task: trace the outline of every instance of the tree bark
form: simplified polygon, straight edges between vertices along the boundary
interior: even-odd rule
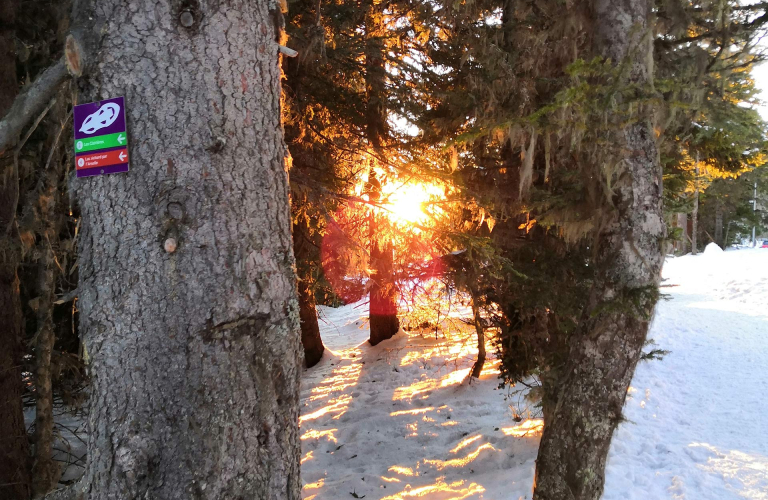
[[[51,357],[55,340],[52,321],[52,315],[54,287],[54,256],[49,246],[42,243],[42,257],[38,263],[39,269],[39,289],[37,317],[38,326],[35,338],[35,398],[36,412],[35,417],[34,450],[32,474],[34,496],[44,495],[58,482],[59,465],[52,459],[53,433],[53,400],[51,370]]]
[[[613,188],[613,197],[607,206],[609,218],[596,238],[597,248],[594,261],[595,276],[588,303],[579,325],[570,342],[568,358],[558,382],[556,404],[544,429],[537,461],[534,496],[535,500],[598,500],[603,492],[606,459],[614,430],[620,421],[626,393],[643,346],[658,293],[665,227],[661,208],[662,176],[650,110],[641,108],[637,121],[625,123],[617,115],[613,132],[605,132],[611,148],[604,153],[613,157],[604,159],[619,168]],[[595,53],[611,59],[614,64],[627,64],[623,84],[651,85],[652,37],[648,34],[651,3],[645,0],[595,0],[592,5]]]
[[[721,200],[718,197],[715,202],[715,226],[714,237],[715,243],[722,248],[726,248],[723,239],[723,205]]]
[[[23,388],[21,364],[23,349],[21,337],[22,320],[17,270],[21,257],[15,220],[18,197],[18,177],[13,161],[13,151],[0,154],[0,347],[0,428],[0,497],[12,500],[24,500],[30,497],[29,447],[23,417],[22,394]],[[18,92],[14,43],[14,26],[17,0],[0,0],[0,57],[0,117],[6,116]]]
[[[695,176],[695,186],[693,207],[691,217],[692,217],[691,246],[692,250],[691,251],[692,255],[697,255],[698,251],[697,243],[698,235],[698,220],[699,198],[699,152],[696,153]]]
[[[372,284],[370,294],[369,316],[370,336],[369,341],[371,345],[376,345],[382,341],[393,337],[399,330],[399,320],[397,316],[397,306],[396,302],[397,294],[392,278],[393,274],[393,247],[391,243],[380,244],[374,240],[371,250],[371,256],[374,272],[371,277]]]
[[[282,22],[279,5],[266,1],[157,2],[152,0],[106,0],[95,3],[95,16],[105,21],[103,45],[84,101],[125,95],[131,172],[76,180],[82,215],[80,243],[80,317],[91,377],[88,464],[79,495],[95,499],[232,499],[296,500],[300,499],[298,405],[301,349],[282,125],[280,121],[280,73],[276,27]]]
[[[687,215],[686,213],[681,212],[677,213],[677,217],[676,226],[682,230],[679,242],[678,249],[678,254],[684,254],[686,253],[688,237],[687,230],[688,230]]]
[[[477,358],[471,370],[471,376],[475,378],[479,378],[483,368],[486,359],[485,338],[480,310],[477,303],[478,299],[478,294],[473,291],[471,294],[473,317],[477,336],[478,354]]]
[[[366,110],[367,114],[366,133],[373,155],[373,164],[385,156],[383,144],[388,132],[387,122],[386,91],[386,73],[384,65],[384,46],[383,39],[386,33],[383,21],[383,4],[372,1],[366,7],[367,11],[365,16],[366,42],[365,54],[366,60]],[[397,293],[394,281],[394,248],[386,237],[382,238],[382,224],[386,219],[377,220],[376,216],[372,214],[370,220],[370,237],[371,245],[370,256],[372,269],[369,310],[370,344],[375,345],[394,336],[399,329],[399,320],[397,316]],[[380,195],[379,184],[371,191],[377,202]]]
[[[293,225],[293,246],[299,278],[297,282],[299,306],[299,312],[301,327],[301,340],[304,352],[305,367],[309,368],[317,364],[321,359],[325,349],[321,338],[316,309],[314,292],[311,285],[309,263],[316,261],[310,257],[313,253],[309,239],[307,222],[305,220]]]
[[[37,329],[35,336],[35,406],[36,404],[32,482],[33,496],[37,498],[51,490],[56,485],[61,474],[60,464],[53,460],[54,423],[51,357],[56,339],[53,324],[53,303],[55,299],[56,268],[57,264],[52,243],[58,240],[54,219],[56,206],[59,200],[58,183],[62,172],[57,165],[49,165],[46,170],[41,170],[41,179],[38,184],[39,188],[32,193],[32,201],[38,214],[42,228],[41,241],[39,245],[41,256],[38,262],[37,305],[36,317]],[[52,148],[57,148],[58,144],[54,141]]]

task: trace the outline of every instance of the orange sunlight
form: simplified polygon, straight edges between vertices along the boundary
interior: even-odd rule
[[[352,400],[351,396],[344,394],[337,398],[330,400],[328,405],[313,412],[306,415],[302,415],[299,419],[300,424],[307,421],[316,419],[326,414],[331,413],[335,414],[333,418],[337,419],[343,415]]]
[[[437,459],[425,459],[424,463],[435,466],[439,471],[447,467],[463,467],[474,461],[480,455],[482,451],[486,450],[499,451],[489,443],[485,443],[477,448],[475,451],[465,457],[452,459],[445,461]]]
[[[536,436],[542,432],[544,425],[543,419],[530,419],[516,426],[501,429],[505,435],[509,436],[520,437]]]
[[[317,481],[313,483],[306,484],[304,487],[305,490],[316,489],[321,488],[323,485],[326,479],[322,478]]]
[[[402,184],[394,182],[382,187],[384,202],[384,207],[388,214],[388,218],[394,222],[409,225],[426,223],[430,217],[424,206],[433,199],[444,197],[444,190],[435,184],[420,183],[416,184]]]
[[[326,437],[329,442],[331,441],[335,443],[338,442],[334,434],[338,429],[334,429],[324,430],[325,431],[312,430],[308,431],[301,436],[300,440],[313,439],[318,439]]]
[[[470,497],[484,492],[485,488],[473,482],[464,488],[466,481],[462,480],[453,482],[449,484],[445,482],[445,478],[441,477],[436,480],[435,484],[416,488],[412,488],[407,484],[403,492],[384,497],[380,500],[403,500],[413,498],[428,498],[432,500],[463,500]]]
[[[439,379],[434,379],[426,378],[421,381],[415,382],[409,386],[403,386],[396,389],[393,395],[392,401],[406,400],[410,400],[420,395],[427,395],[432,391],[437,389],[460,385],[469,375],[471,368],[462,369],[456,370]],[[500,360],[487,360],[480,374],[481,378],[488,376],[498,377]]]
[[[400,466],[392,466],[387,470],[390,472],[394,472],[401,475],[412,477],[417,475],[418,474],[414,472],[412,468]]]
[[[402,410],[389,413],[391,417],[406,415],[415,415],[425,413],[434,410],[434,407],[429,407],[425,408],[420,408],[409,410]]]
[[[455,453],[482,437],[482,435],[478,434],[478,435],[471,437],[467,438],[460,442],[457,446],[450,450],[450,453]]]
[[[362,365],[358,363],[354,363],[344,366],[338,366],[333,370],[332,374],[312,389],[308,402],[310,403],[327,398],[326,405],[314,411],[300,416],[299,424],[317,419],[327,414],[334,414],[333,419],[338,419],[345,413],[352,399],[350,395],[343,393],[345,389],[356,385],[362,370]],[[360,355],[361,350],[354,348],[335,353],[345,360],[350,360]],[[336,440],[333,436],[333,430],[315,435],[311,431],[305,434],[302,439],[318,438],[324,436]],[[331,397],[338,394],[337,398]]]

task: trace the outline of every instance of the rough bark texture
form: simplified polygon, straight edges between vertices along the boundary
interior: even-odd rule
[[[371,245],[370,256],[372,269],[369,310],[370,344],[375,345],[395,335],[399,329],[399,320],[397,316],[397,294],[394,281],[394,250],[392,244],[382,238],[382,228],[376,226],[385,222],[372,215],[370,221],[370,237]],[[367,11],[365,19],[366,33],[366,80],[367,114],[366,135],[375,158],[385,158],[383,143],[387,133],[387,112],[385,100],[386,86],[386,73],[383,60],[383,31],[386,29],[383,22],[383,4],[371,1],[366,7]],[[380,186],[375,186],[379,189],[370,195],[372,201],[378,201],[380,193]]]
[[[662,258],[662,243],[665,231],[661,208],[662,174],[649,110],[643,110],[636,121],[622,124],[607,136],[618,172],[613,192],[611,214],[597,238],[596,273],[593,288],[581,322],[571,341],[568,360],[559,379],[556,404],[545,426],[538,454],[534,498],[538,500],[598,500],[603,493],[605,464],[613,432],[620,421],[626,393],[643,346],[656,299]],[[647,33],[651,4],[648,0],[595,0],[593,4],[594,48],[596,53],[609,58],[615,63],[627,63],[626,83],[651,84],[651,38]]]
[[[20,259],[20,251],[15,221],[18,195],[18,177],[13,165],[12,152],[0,155],[0,459],[0,499],[21,500],[28,498],[30,493],[29,456],[29,447],[23,419],[21,361],[22,352],[21,333],[21,311],[17,270]],[[0,100],[0,118],[4,117],[9,110],[17,93],[13,26],[17,4],[17,0],[0,0]]]
[[[280,107],[280,76],[276,28],[282,21],[278,6],[265,0],[200,1],[106,0],[95,3],[95,15],[106,22],[102,49],[82,102],[125,95],[131,166],[130,173],[80,179],[74,182],[83,215],[80,242],[80,318],[92,379],[87,470],[79,494],[92,499],[300,499],[298,405],[301,348]],[[176,251],[165,251],[164,241],[176,239]]]
[[[297,281],[300,320],[301,326],[301,340],[304,352],[305,367],[309,368],[317,364],[322,357],[325,348],[321,338],[316,308],[314,293],[311,285],[308,266],[302,265],[310,262],[310,258],[313,252],[312,244],[309,239],[307,223],[303,221],[293,226],[293,245],[299,277]]]

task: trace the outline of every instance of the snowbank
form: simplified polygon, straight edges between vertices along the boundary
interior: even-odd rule
[[[705,248],[703,253],[708,256],[713,255],[720,255],[724,253],[724,250],[717,244],[713,242],[710,242]]]

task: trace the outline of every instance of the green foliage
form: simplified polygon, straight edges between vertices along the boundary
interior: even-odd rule
[[[594,236],[615,213],[612,198],[623,167],[610,159],[617,156],[612,132],[636,121],[653,119],[657,124],[668,211],[691,211],[694,187],[704,191],[713,178],[735,176],[764,164],[764,125],[755,111],[743,106],[755,101],[748,69],[763,56],[754,50],[754,40],[765,21],[760,12],[741,10],[736,2],[708,2],[691,11],[684,2],[657,1],[655,43],[654,85],[637,85],[628,76],[632,68],[625,60],[615,65],[591,54],[590,31],[582,6],[554,1],[505,3],[481,1],[458,5],[446,3],[438,10],[440,35],[429,42],[421,93],[428,98],[406,104],[425,141],[452,153],[452,176],[464,203],[475,215],[473,232],[480,226],[480,214],[488,214],[497,223],[489,239],[505,265],[499,268],[498,279],[488,279],[473,266],[459,265],[454,277],[457,283],[477,283],[502,333],[497,340],[503,360],[503,376],[512,383],[534,373],[544,378],[553,376],[564,359],[568,339],[580,319],[594,276]],[[618,298],[597,311],[616,310],[648,321],[658,296],[657,290],[620,290]],[[693,151],[697,152],[702,173],[694,176]]]
[[[655,1],[653,31],[636,37],[654,43],[653,84],[635,84],[632,61],[645,56],[642,42],[626,61],[608,61],[594,55],[588,2],[475,0],[471,2],[388,2],[386,10],[372,10],[374,3],[350,4],[336,0],[315,11],[317,3],[302,0],[293,4],[288,33],[301,58],[286,64],[287,137],[294,160],[292,183],[306,186],[293,192],[305,207],[293,210],[316,217],[318,233],[331,234],[331,220],[343,234],[335,251],[346,277],[365,264],[364,225],[355,227],[372,210],[349,200],[364,196],[358,186],[373,164],[386,181],[438,181],[446,193],[428,224],[411,231],[391,232],[399,250],[397,273],[402,284],[423,272],[423,262],[443,262],[446,287],[473,295],[500,333],[495,341],[502,356],[502,376],[510,383],[534,374],[546,380],[554,379],[567,356],[568,342],[582,319],[596,275],[597,235],[617,214],[613,196],[624,172],[615,132],[640,121],[655,123],[663,172],[664,198],[668,214],[692,211],[695,191],[701,191],[702,231],[707,231],[714,199],[724,200],[730,240],[758,219],[745,209],[746,189],[735,178],[760,171],[765,158],[765,125],[752,108],[756,96],[749,69],[764,57],[755,48],[756,37],[767,21],[763,7],[745,8],[733,0],[692,4],[675,0]],[[648,320],[659,293],[649,289],[621,289],[614,300],[599,307],[597,313],[613,310]],[[400,125],[376,128],[376,141],[371,137],[371,104]],[[370,54],[379,53],[386,71],[384,86],[371,81]],[[338,215],[338,206],[364,216]],[[669,234],[670,239],[686,238],[679,228]]]

